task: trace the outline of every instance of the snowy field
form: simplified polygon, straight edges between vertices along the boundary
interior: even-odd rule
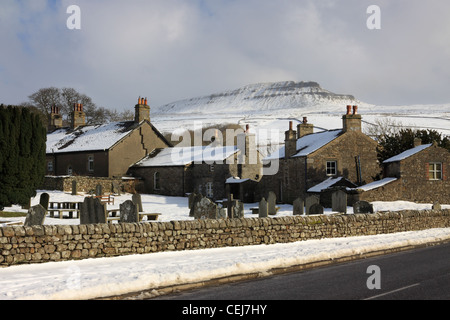
[[[157,219],[164,222],[182,220],[192,220],[195,218],[189,217],[188,197],[171,197],[155,195],[148,195],[144,194],[141,196],[144,212],[157,212],[163,214]],[[432,204],[421,204],[405,201],[396,201],[392,202],[372,202],[375,211],[389,211],[412,210],[428,210],[432,208]],[[50,196],[50,202],[83,202],[85,195],[81,194],[74,196],[67,192],[38,190],[36,197],[31,200],[31,206],[37,205],[41,194],[47,192]],[[54,218],[47,216],[45,220],[44,224],[79,224],[79,219],[67,219],[67,215],[64,219]],[[123,195],[114,197],[115,201],[114,205],[107,205],[107,209],[118,209],[120,204],[127,200],[131,200],[132,194],[125,194]],[[293,214],[293,206],[288,204],[281,204],[278,212],[276,216],[287,216]],[[25,221],[25,217],[9,218],[0,218],[0,227],[8,225],[10,223],[19,223]],[[259,203],[244,203],[244,217],[257,217],[251,213],[250,208],[257,207]],[[27,211],[18,206],[5,208],[4,212],[19,212],[26,213]],[[333,214],[330,208],[324,208],[324,214]],[[353,214],[353,208],[348,206],[347,213]],[[450,208],[450,204],[443,204],[442,209]]]
[[[334,259],[345,256],[363,254],[368,252],[411,245],[416,245],[450,239],[450,228],[383,235],[302,241],[297,243],[236,247],[175,252],[167,252],[107,258],[88,259],[78,261],[58,262],[30,265],[23,265],[0,268],[0,300],[13,300],[36,299],[42,300],[75,299],[87,299],[117,295],[153,289],[166,286],[189,283],[234,275],[258,272],[267,275],[272,268],[287,267],[321,260]],[[188,217],[187,198],[149,195],[142,195],[144,209],[163,213],[159,221],[183,220],[192,219]],[[431,205],[399,201],[395,202],[373,202],[375,210],[430,209]],[[83,196],[75,196],[62,192],[49,192],[51,201],[83,200]],[[45,224],[78,224],[80,219],[54,219],[46,217]],[[292,205],[282,205],[277,216],[292,215]],[[131,195],[116,197],[114,207],[118,207],[120,202],[131,199]],[[245,217],[251,217],[250,208],[257,204],[245,204]],[[12,222],[22,222],[25,218],[0,218]],[[19,207],[11,207],[4,211],[27,212]],[[32,201],[32,205],[37,204],[41,191]],[[150,294],[157,295],[157,290],[153,290]],[[450,205],[444,205],[443,208],[450,208]],[[327,210],[326,214],[333,213]]]

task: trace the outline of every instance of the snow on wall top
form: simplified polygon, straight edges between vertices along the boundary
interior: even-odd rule
[[[371,183],[355,188],[360,190],[367,191],[372,190],[383,186],[387,184],[397,180],[397,178],[384,178],[384,179],[377,181],[371,182]]]
[[[431,144],[427,144],[425,145],[421,145],[411,149],[405,151],[399,154],[384,161],[382,162],[385,163],[389,163],[403,160],[427,148],[433,145]]]
[[[196,146],[192,147],[176,147],[172,148],[158,149],[153,152],[147,157],[135,164],[136,167],[150,167],[173,166],[182,166],[187,165],[193,162],[200,163],[198,162],[216,163],[220,163],[232,155],[239,151],[236,146],[226,147]]]
[[[297,157],[306,156],[315,151],[321,148],[335,139],[342,134],[343,130],[337,129],[339,130],[322,131],[324,132],[315,133],[304,136],[297,140],[297,146],[296,144],[297,153],[292,157]],[[285,146],[274,152],[264,159],[264,161],[268,161],[283,158],[285,157]]]
[[[57,153],[88,151],[108,150],[119,141],[130,133],[136,126],[134,121],[126,121],[124,122],[117,122],[101,125],[82,126],[74,130],[66,128],[59,129],[47,135],[47,143],[46,154]]]

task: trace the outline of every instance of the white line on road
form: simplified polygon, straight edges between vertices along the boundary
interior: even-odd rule
[[[362,300],[369,300],[374,299],[387,295],[404,290],[420,285],[420,283],[417,283],[412,285],[403,287],[398,289],[381,294],[377,295],[364,299]]]

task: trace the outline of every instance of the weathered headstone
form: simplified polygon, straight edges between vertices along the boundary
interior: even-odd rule
[[[96,196],[102,196],[103,194],[102,185],[98,184],[96,187]]]
[[[190,193],[188,197],[188,208],[191,209],[193,205],[194,200],[196,196],[196,193]]]
[[[268,207],[268,214],[270,215],[274,215],[277,213],[276,202],[276,195],[274,192],[270,191],[268,195],[267,201]]]
[[[194,217],[194,210],[197,203],[201,200],[202,200],[203,196],[200,194],[195,194],[193,197],[191,204],[189,215],[189,217]]]
[[[202,198],[202,199],[194,204],[194,218],[197,219],[217,219],[218,215],[218,209],[216,204],[209,199],[205,197]]]
[[[129,200],[128,200],[120,204],[120,222],[123,223],[135,223],[139,222],[138,207],[133,201]]]
[[[143,212],[142,199],[140,194],[136,193],[132,195],[132,202],[137,206],[138,212]]]
[[[259,216],[260,218],[264,218],[268,217],[268,204],[264,197],[259,203]]]
[[[39,205],[34,206],[29,209],[25,220],[24,225],[25,226],[29,227],[30,226],[36,226],[43,225],[47,211],[42,205],[38,204]]]
[[[233,200],[231,204],[231,216],[229,212],[228,217],[230,218],[243,218],[244,216],[244,206],[242,202],[238,200]]]
[[[347,193],[342,190],[338,190],[332,193],[332,211],[338,212],[341,213],[347,213]]]
[[[293,203],[293,215],[303,215],[304,211],[304,203],[302,199],[301,198],[297,198]]]
[[[374,213],[373,205],[366,201],[358,201],[353,204],[353,209],[354,213]]]
[[[49,201],[50,197],[48,193],[42,193],[40,197],[40,201],[39,204],[43,206],[46,209],[44,210],[48,210],[49,205]]]
[[[432,206],[432,210],[441,210],[441,206],[439,202],[435,201],[437,202],[434,202]]]
[[[106,208],[104,204],[98,199],[90,197],[86,197],[81,205],[80,210],[80,224],[89,224],[106,223]]]
[[[217,213],[217,218],[220,219],[226,219],[227,217],[227,209],[222,207],[218,207],[217,210],[218,210]]]
[[[119,183],[117,181],[113,181],[112,184],[112,190],[114,194],[119,195],[121,194],[121,189]]]
[[[314,196],[310,196],[305,199],[305,212],[307,215],[310,214],[310,210],[311,206],[315,204],[319,204],[320,202],[320,201],[319,197],[312,195]]]
[[[309,209],[309,214],[311,215],[318,214],[322,214],[324,213],[324,209],[323,206],[318,203],[316,203],[312,205],[311,206]]]
[[[77,184],[76,180],[72,180],[72,195],[77,195]]]

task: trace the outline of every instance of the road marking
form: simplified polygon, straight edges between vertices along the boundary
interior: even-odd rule
[[[412,285],[403,287],[398,289],[381,294],[364,299],[362,300],[367,300],[376,299],[376,298],[391,294],[392,293],[398,292],[404,290],[420,285],[420,283],[417,283]]]

